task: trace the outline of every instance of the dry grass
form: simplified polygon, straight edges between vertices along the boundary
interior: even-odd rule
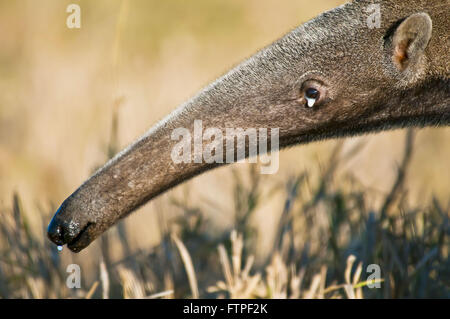
[[[398,170],[398,176],[391,191],[383,195],[384,203],[378,211],[367,204],[367,198],[372,196],[372,191],[361,186],[352,175],[336,178],[339,162],[357,154],[359,146],[343,154],[339,143],[317,182],[313,184],[307,171],[286,181],[285,205],[277,229],[272,251],[266,260],[256,261],[254,254],[260,235],[251,224],[255,208],[265,203],[261,194],[261,177],[253,166],[249,171],[249,186],[242,182],[240,174],[235,174],[235,220],[234,227],[221,233],[209,232],[207,215],[199,209],[172,199],[172,205],[184,210],[183,218],[160,222],[161,242],[157,246],[131,253],[125,249],[125,257],[117,262],[111,262],[109,254],[110,239],[107,233],[102,239],[101,252],[95,279],[88,289],[68,289],[65,284],[67,274],[56,248],[47,241],[36,237],[31,233],[17,193],[13,196],[12,209],[1,208],[0,240],[0,298],[255,298],[371,298],[450,297],[449,222],[449,209],[435,199],[425,207],[407,207],[407,192],[404,187],[409,163],[413,155],[414,135],[411,130],[406,137],[403,160]],[[374,282],[366,278],[369,274],[365,270],[370,263],[381,266],[380,290],[366,287]],[[125,248],[128,244],[126,234],[117,239]],[[112,136],[116,136],[114,126]]]

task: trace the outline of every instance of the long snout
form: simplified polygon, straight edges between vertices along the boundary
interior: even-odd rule
[[[257,134],[252,146],[256,146],[257,140],[261,138],[261,129],[265,129],[265,137],[269,142],[266,149],[270,152],[273,128],[281,129],[280,124],[288,127],[289,123],[281,121],[277,105],[267,96],[273,91],[273,82],[282,72],[285,66],[280,62],[285,59],[281,56],[270,66],[265,58],[269,54],[274,55],[270,48],[263,55],[259,55],[235,69],[214,83],[151,129],[148,133],[119,154],[103,167],[63,203],[54,216],[48,228],[48,237],[57,245],[67,244],[71,250],[78,252],[119,220],[146,202],[187,179],[218,166],[234,162],[229,160],[230,153],[235,162],[241,152],[245,158],[252,152],[250,142],[243,146],[234,141],[234,137],[225,136],[228,128],[235,128],[244,130],[253,129]],[[215,135],[216,141],[221,142],[225,149],[216,161],[202,160],[198,161],[194,150],[198,145],[196,138],[196,125],[202,124],[201,135],[210,128],[224,136]],[[192,152],[192,156],[178,160],[173,156],[179,145],[186,136],[192,137],[192,144],[182,149]],[[206,149],[208,143],[206,139],[200,138],[200,146]],[[212,152],[212,157],[217,159],[219,148]],[[233,146],[228,145],[233,139]]]
[[[151,199],[186,180],[213,168],[240,160],[252,154],[252,147],[256,147],[259,156],[271,151],[276,143],[279,148],[293,143],[293,136],[299,137],[297,122],[304,117],[303,105],[298,105],[298,75],[302,73],[302,62],[308,56],[304,54],[311,46],[311,38],[299,28],[265,48],[217,80],[152,128],[143,136],[107,163],[73,193],[58,209],[48,228],[48,237],[57,245],[67,244],[71,250],[80,251],[120,219]],[[234,137],[225,136],[229,128],[244,131],[255,130],[255,139],[241,145]],[[180,138],[192,137],[193,143],[182,148],[184,153],[191,152],[191,158],[174,159],[173,153],[179,148]],[[215,160],[198,159],[195,149],[199,146],[206,150],[212,141],[221,144],[210,154]],[[214,132],[214,136],[196,138],[196,123],[201,123],[201,133]],[[264,138],[267,142],[265,150],[261,150],[260,141]],[[288,118],[281,114],[290,114]],[[272,139],[276,135],[279,140]]]

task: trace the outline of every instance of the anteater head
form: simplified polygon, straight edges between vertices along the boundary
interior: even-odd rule
[[[67,198],[57,211],[48,228],[48,237],[58,245],[67,244],[72,251],[80,251],[121,218],[152,198],[187,179],[220,165],[216,163],[174,163],[171,153],[176,143],[170,136],[175,128],[183,128],[192,132],[195,120],[202,120],[204,127],[224,128],[278,128],[280,147],[329,138],[353,135],[407,126],[450,125],[449,44],[449,0],[391,0],[381,1],[379,8],[371,6],[372,1],[361,0],[352,2],[325,13],[297,28],[244,62],[210,85],[154,127],[149,132],[110,161]],[[238,145],[232,152],[238,151]]]

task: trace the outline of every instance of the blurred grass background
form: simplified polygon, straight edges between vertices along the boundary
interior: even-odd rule
[[[353,255],[364,264],[376,260],[394,277],[384,282],[382,292],[367,291],[365,295],[376,297],[434,296],[449,297],[450,280],[440,267],[448,266],[448,227],[450,176],[448,164],[450,129],[425,129],[416,133],[412,155],[405,162],[405,130],[339,141],[330,141],[292,148],[280,153],[280,173],[268,177],[256,176],[251,165],[238,165],[214,170],[182,185],[144,206],[79,255],[56,251],[43,236],[48,221],[60,203],[115,152],[130,143],[178,105],[236,64],[298,25],[345,1],[267,0],[180,0],[14,1],[0,0],[0,211],[3,229],[0,235],[0,297],[72,297],[84,295],[95,282],[106,283],[100,278],[111,277],[110,296],[142,296],[163,291],[176,290],[171,296],[195,296],[185,274],[186,260],[179,257],[180,246],[173,239],[176,233],[191,255],[194,268],[209,276],[199,275],[200,297],[226,290],[225,296],[302,297],[323,297],[326,287],[344,283],[348,256]],[[232,244],[239,246],[240,234],[244,240],[242,258],[254,257],[254,272],[260,271],[264,284],[239,277],[238,265],[228,280],[213,287],[226,264],[223,250],[219,264],[216,249],[221,244],[232,255]],[[70,262],[82,265],[84,292],[76,294],[64,288],[65,268]],[[373,221],[377,240],[370,256],[353,247],[366,234]],[[81,6],[82,29],[68,29],[66,8],[72,2]],[[289,288],[271,287],[271,283],[297,284],[302,268],[309,288],[305,293]],[[392,188],[404,164],[407,179],[398,190]],[[240,293],[232,284],[240,280],[250,292]],[[293,235],[291,244],[281,244],[285,232]],[[388,210],[383,208],[393,191],[396,195]],[[92,292],[95,297],[102,297],[99,287]],[[412,245],[393,258],[405,244]],[[344,296],[355,296],[343,287]],[[159,273],[168,264],[171,271]]]

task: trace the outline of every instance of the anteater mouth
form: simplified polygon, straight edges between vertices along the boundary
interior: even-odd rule
[[[78,234],[77,236],[73,238],[70,242],[67,243],[67,247],[72,251],[75,252],[80,252],[83,248],[87,247],[92,240],[91,238],[92,238],[91,234],[93,229],[96,223],[88,222]]]

